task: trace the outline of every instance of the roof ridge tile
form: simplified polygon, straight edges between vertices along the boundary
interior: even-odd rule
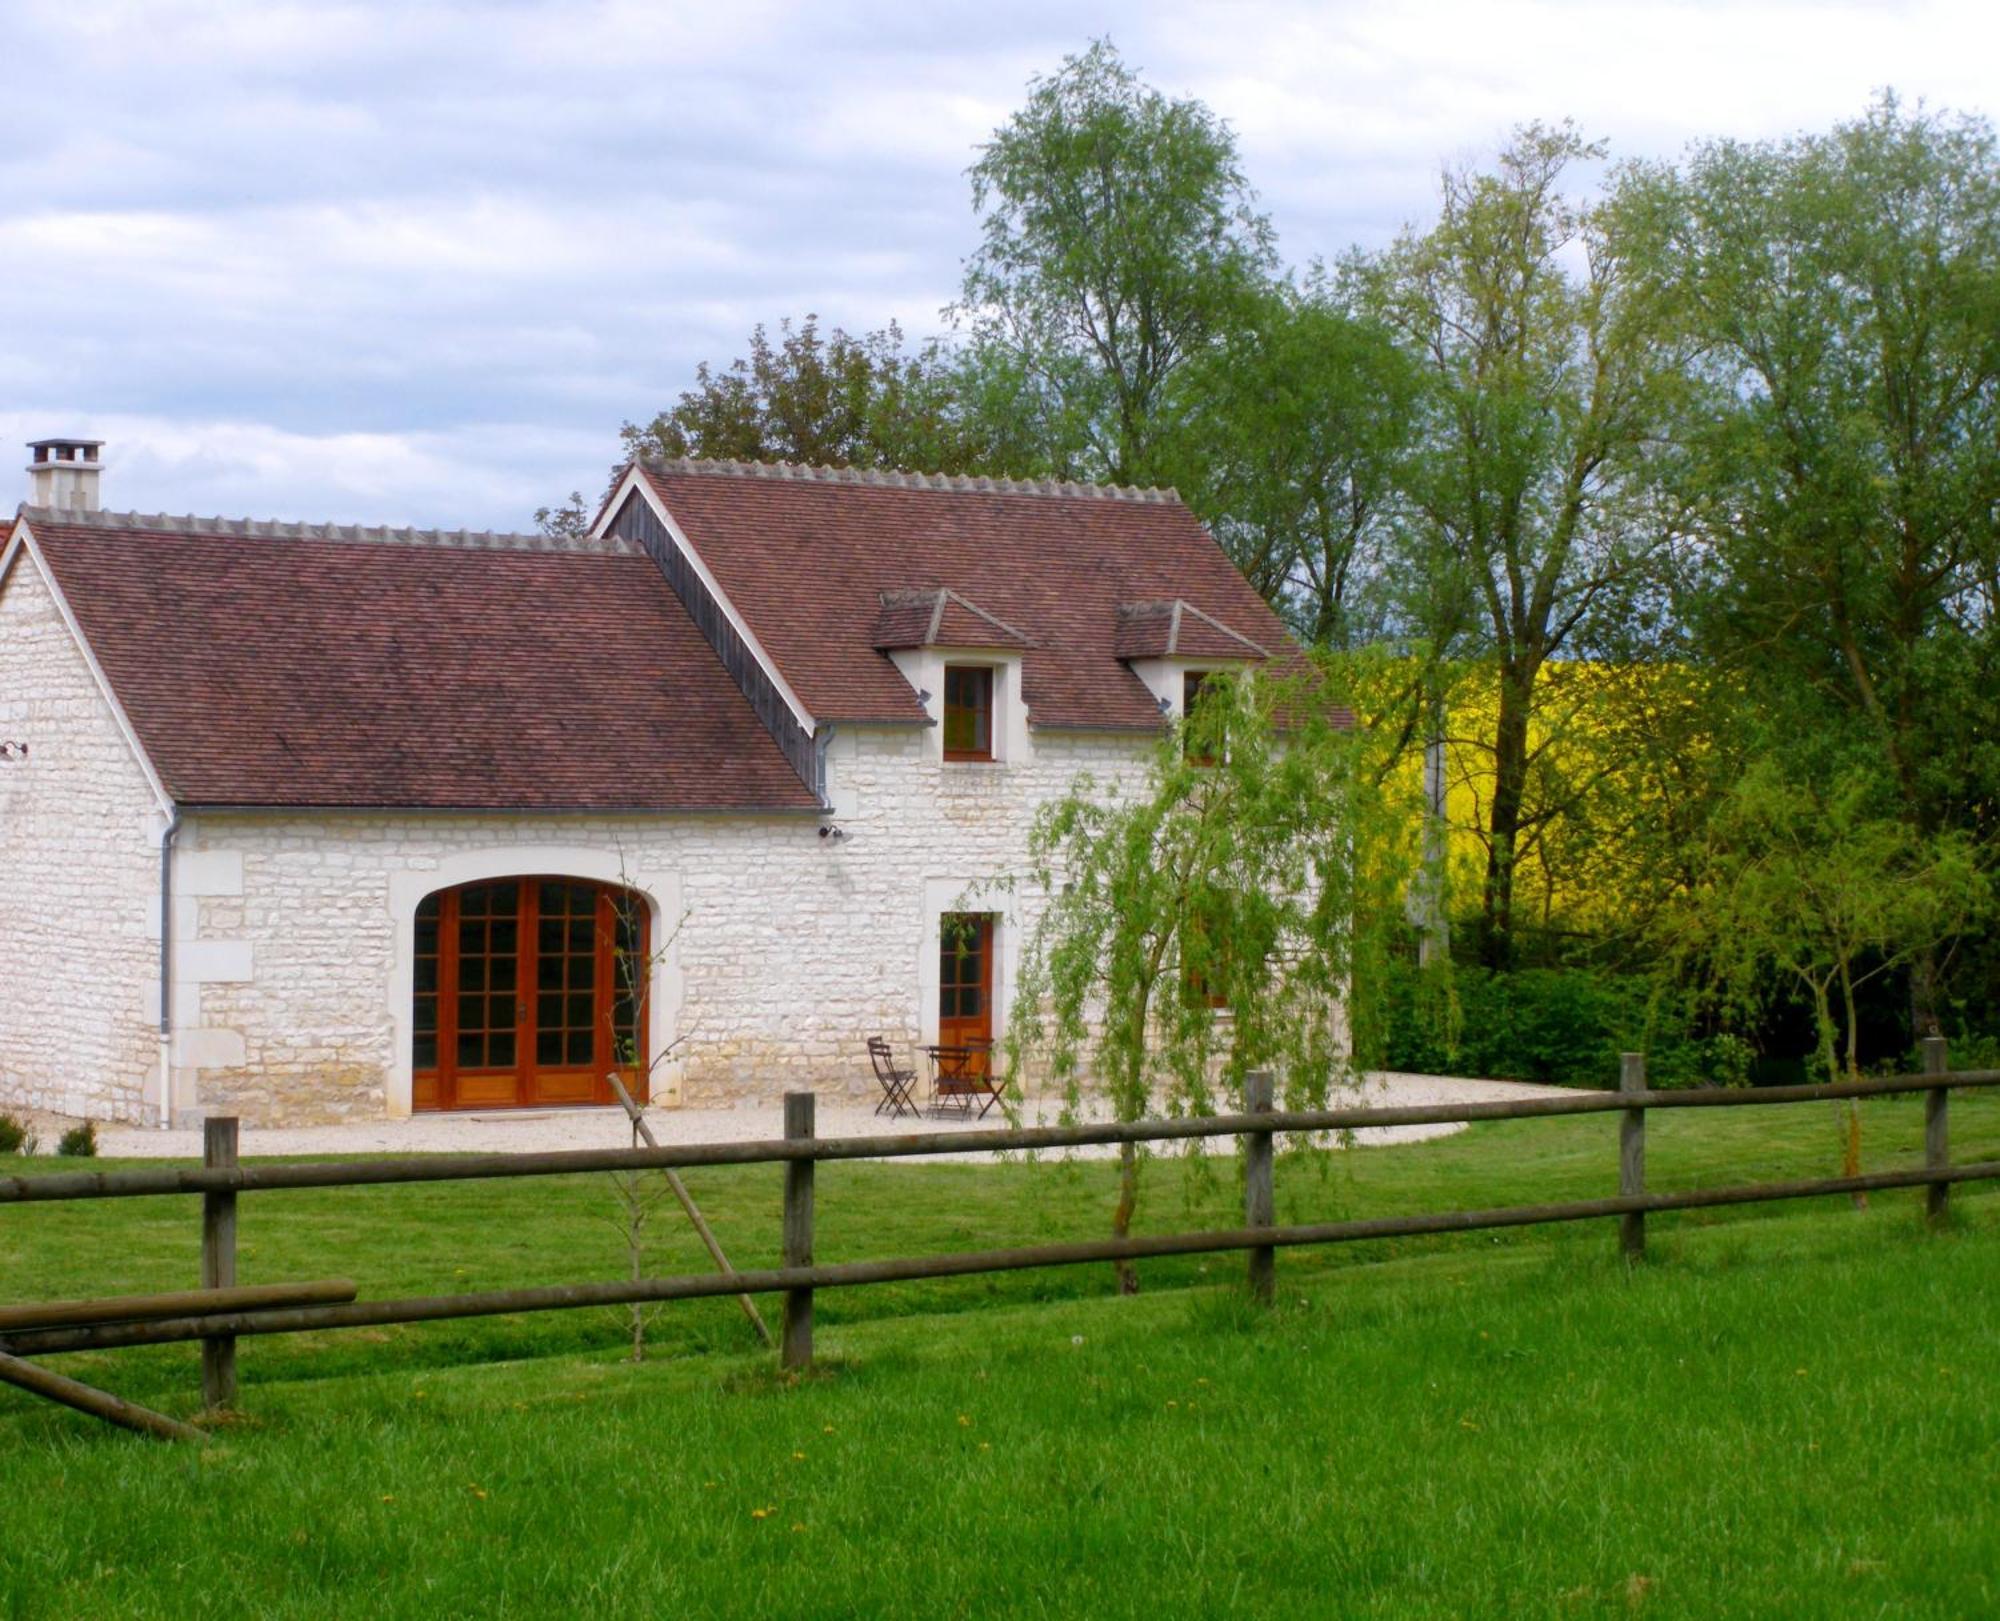
[[[18,515],[37,526],[98,529],[111,532],[213,535],[255,539],[302,540],[433,547],[463,550],[491,550],[621,554],[631,549],[618,539],[581,536],[345,524],[334,522],[307,522],[96,510],[83,512],[23,505]]]
[[[962,493],[984,493],[1166,504],[1180,501],[1175,489],[1091,483],[1049,478],[1029,480],[990,475],[841,467],[780,461],[753,461],[723,458],[641,456],[640,465],[660,475],[753,478]]]

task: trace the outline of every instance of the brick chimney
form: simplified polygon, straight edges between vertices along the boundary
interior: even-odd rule
[[[100,506],[99,482],[102,469],[99,454],[103,441],[66,438],[52,438],[30,442],[29,487],[28,505],[65,511],[97,511]]]

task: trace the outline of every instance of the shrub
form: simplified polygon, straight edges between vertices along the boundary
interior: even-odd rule
[[[1404,962],[1392,965],[1385,999],[1387,1064],[1396,1070],[1480,1076],[1592,1088],[1616,1087],[1621,1052],[1647,1053],[1649,1086],[1660,1088],[1746,1083],[1748,1048],[1737,1036],[1696,1037],[1686,999],[1647,977],[1580,968],[1522,969],[1504,975],[1461,966],[1449,978]]]
[[[1751,1085],[1757,1058],[1756,1050],[1750,1042],[1735,1034],[1725,1031],[1711,1037],[1701,1044],[1703,1078],[1708,1084],[1729,1087],[1747,1087]]]
[[[86,1121],[65,1132],[60,1139],[57,1152],[64,1157],[95,1157],[98,1152],[97,1136],[94,1122]]]
[[[1991,1033],[1962,1028],[1949,1033],[1948,1057],[1951,1067],[1957,1069],[1983,1069],[2000,1067],[2000,1038]],[[1923,1069],[1922,1047],[1915,1047],[1907,1054],[1899,1067],[1913,1071]]]
[[[0,1154],[14,1154],[22,1152],[29,1140],[28,1128],[12,1115],[0,1114]]]

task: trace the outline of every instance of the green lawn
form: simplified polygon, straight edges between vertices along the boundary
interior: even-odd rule
[[[1921,1234],[1915,1193],[1881,1194],[1865,1214],[1835,1202],[1653,1218],[1653,1263],[1627,1276],[1608,1223],[1280,1254],[1281,1309],[1255,1313],[1234,1288],[1240,1257],[1147,1263],[1145,1294],[1119,1301],[1101,1267],[821,1294],[821,1376],[787,1387],[727,1301],[663,1308],[646,1366],[621,1361],[622,1313],[586,1312],[243,1342],[245,1419],[206,1454],[142,1441],[0,1391],[0,1615],[758,1613],[773,1614],[1982,1614],[2000,1608],[2000,1201],[1961,1188],[1952,1232]],[[244,1281],[351,1274],[368,1297],[620,1275],[624,1253],[601,1178],[245,1196]],[[818,1253],[827,1261],[1098,1234],[1108,1218],[1109,1166],[822,1166]],[[1614,1184],[1616,1123],[1610,1117],[1486,1126],[1436,1143],[1279,1164],[1280,1219],[1316,1219],[1601,1194]],[[191,1283],[194,1200],[0,1208],[0,1276],[10,1300]],[[1649,1163],[1657,1188],[1832,1173],[1838,1149],[1828,1108],[1655,1114]],[[776,1261],[778,1172],[760,1167],[689,1178],[742,1265]],[[55,1360],[56,1366],[179,1414],[194,1406],[196,1351],[173,1347]],[[1165,1163],[1150,1168],[1142,1229],[1232,1221],[1239,1195],[1227,1161],[1206,1184]],[[1922,1133],[1918,1102],[1869,1106],[1868,1165],[1906,1162]],[[2000,1157],[2000,1099],[1954,1101],[1958,1156]],[[664,1209],[649,1271],[693,1268],[698,1252]]]

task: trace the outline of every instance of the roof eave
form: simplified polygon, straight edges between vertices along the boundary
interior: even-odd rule
[[[557,815],[572,816],[712,817],[741,816],[819,817],[825,813],[825,806],[813,805],[751,803],[719,806],[665,806],[654,804],[597,805],[593,804],[532,804],[497,806],[483,804],[332,801],[213,801],[189,800],[178,806],[184,814],[249,814],[322,813],[382,815],[448,815],[502,817]]]

